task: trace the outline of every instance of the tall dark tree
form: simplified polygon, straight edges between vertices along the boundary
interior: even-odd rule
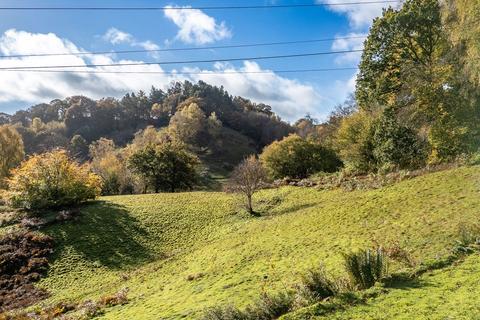
[[[191,190],[197,181],[197,168],[199,164],[198,158],[194,155],[188,152],[183,146],[173,143],[165,143],[155,146],[150,145],[132,155],[129,159],[129,167],[144,179],[147,185],[151,187],[157,194],[159,191],[172,192],[180,190]]]

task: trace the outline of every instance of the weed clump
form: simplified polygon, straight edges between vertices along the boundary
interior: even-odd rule
[[[271,320],[276,319],[292,310],[294,300],[291,294],[284,292],[275,294],[262,293],[259,299],[244,310],[241,310],[235,306],[229,305],[225,307],[215,307],[207,310],[202,317],[203,320]]]
[[[370,249],[344,254],[344,261],[346,270],[353,284],[360,289],[367,289],[375,285],[375,283],[388,274],[388,257],[380,247],[375,250],[370,250]]]
[[[321,266],[317,268],[308,270],[302,277],[300,283],[295,286],[296,291],[295,302],[296,307],[302,307],[336,295],[339,291],[339,284],[329,278],[324,268]]]
[[[30,319],[35,320],[51,320],[55,319],[76,320],[87,320],[104,314],[104,308],[127,304],[128,302],[128,288],[125,288],[112,295],[107,295],[102,297],[97,301],[87,300],[79,304],[62,302],[47,306],[39,306],[30,311],[19,310],[15,311],[0,313],[0,320],[26,320]]]

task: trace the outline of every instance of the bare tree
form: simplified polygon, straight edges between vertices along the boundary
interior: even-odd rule
[[[266,173],[260,161],[255,156],[251,156],[243,160],[234,170],[227,187],[227,191],[238,193],[244,195],[246,202],[246,207],[249,213],[256,216],[252,206],[252,200],[253,194],[261,188],[266,179]]]

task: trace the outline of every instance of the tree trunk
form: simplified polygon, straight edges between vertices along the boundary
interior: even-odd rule
[[[247,197],[247,208],[250,214],[254,215],[254,212],[252,206],[252,195],[248,194]]]

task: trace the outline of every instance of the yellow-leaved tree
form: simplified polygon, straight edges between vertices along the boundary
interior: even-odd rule
[[[24,158],[24,147],[22,138],[15,128],[8,125],[0,126],[0,189],[4,184],[4,179],[9,176],[10,170],[17,166]]]
[[[100,194],[101,188],[101,181],[99,177],[90,171],[86,165],[81,166],[69,158],[66,151],[62,150],[56,150],[54,151],[32,156],[17,168],[12,171],[12,176],[8,181],[9,202],[14,207],[23,208],[29,210],[36,210],[51,209],[75,206],[87,201],[87,200],[94,199]]]

